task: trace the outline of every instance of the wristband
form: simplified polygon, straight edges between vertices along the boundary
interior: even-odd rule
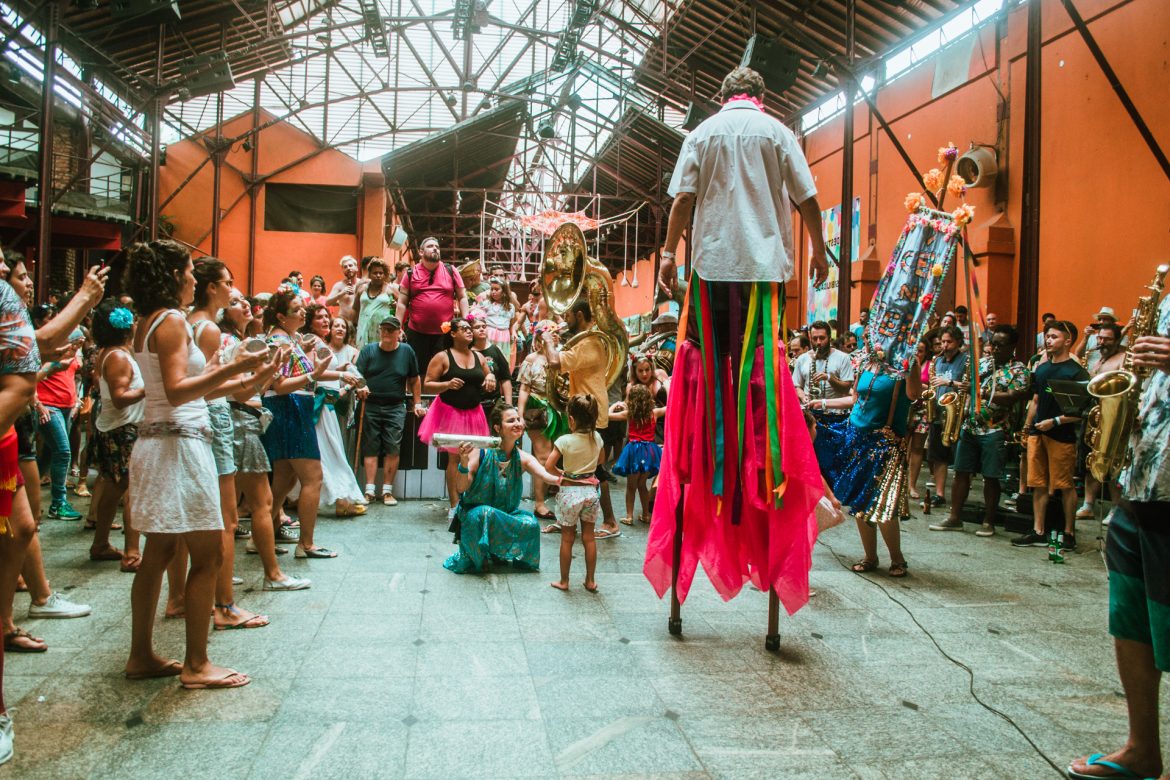
[[[675,252],[663,250],[661,253],[661,258],[673,260],[676,256]]]
[[[470,473],[468,468],[464,466],[461,463],[457,465],[457,469],[458,473],[463,474],[468,474]]]

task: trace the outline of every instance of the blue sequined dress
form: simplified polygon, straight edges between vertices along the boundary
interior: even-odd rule
[[[501,451],[497,449],[481,450],[479,464],[471,485],[461,498],[457,508],[459,550],[445,560],[444,567],[456,573],[479,572],[493,559],[509,561],[522,568],[538,570],[540,561],[540,525],[532,513],[519,508],[522,497],[522,469],[518,450],[514,450],[512,456],[501,471]]]

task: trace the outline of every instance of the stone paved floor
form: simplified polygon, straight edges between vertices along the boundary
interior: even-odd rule
[[[311,591],[262,594],[257,558],[240,555],[236,571],[246,579],[238,601],[272,616],[269,628],[212,634],[211,657],[253,675],[253,684],[236,691],[183,692],[174,681],[128,682],[120,676],[129,636],[129,575],[85,559],[90,537],[75,524],[47,520],[42,530],[50,579],[72,599],[93,604],[92,617],[66,621],[23,620],[29,597],[17,594],[17,620],[52,645],[46,655],[7,655],[4,686],[15,712],[17,758],[1,772],[20,777],[429,778],[540,776],[1033,778],[1057,776],[1014,728],[972,700],[967,674],[942,656],[923,630],[932,632],[943,650],[972,667],[979,696],[1008,715],[1062,768],[1073,755],[1116,745],[1124,736],[1125,712],[1106,630],[1106,580],[1093,526],[1081,527],[1082,551],[1061,567],[1047,563],[1044,550],[1012,550],[1006,537],[927,533],[922,517],[905,524],[905,543],[912,575],[904,581],[852,575],[833,554],[851,562],[861,549],[851,525],[827,531],[815,553],[812,604],[793,618],[781,618],[782,650],[775,655],[762,648],[767,599],[755,591],[724,604],[699,580],[683,610],[684,640],[666,633],[666,608],[639,573],[646,530],[638,526],[617,541],[600,542],[599,596],[576,587],[567,596],[548,587],[559,541],[544,536],[545,572],[456,576],[440,566],[452,549],[441,507],[414,501],[352,521],[323,520],[318,539],[342,553],[335,561],[287,561],[288,570],[313,577]],[[159,651],[182,657],[182,623],[159,620]]]

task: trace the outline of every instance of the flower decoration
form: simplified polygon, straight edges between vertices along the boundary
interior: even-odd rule
[[[474,323],[479,320],[486,318],[486,312],[484,309],[477,306],[470,309],[466,318],[470,322]]]
[[[932,267],[931,272],[933,277],[938,278],[942,277],[945,271],[944,267],[942,263],[935,263]]]
[[[947,146],[940,147],[938,151],[938,162],[945,165],[949,162],[954,162],[958,156],[958,150],[952,142],[949,142]]]
[[[955,223],[961,227],[970,223],[974,216],[975,210],[973,206],[964,202],[952,213]]]
[[[444,334],[449,334],[452,326],[450,321],[443,321],[440,326],[441,332]]]
[[[908,212],[913,213],[922,205],[923,195],[919,192],[911,192],[907,194],[904,204]]]
[[[882,361],[885,359],[885,351],[882,349],[876,349],[875,353],[877,360]]]
[[[927,189],[933,192],[939,190],[943,185],[943,172],[937,168],[932,168],[923,175],[923,181]]]
[[[128,308],[122,307],[117,307],[111,311],[109,318],[109,322],[111,326],[118,330],[127,330],[132,327],[134,320],[133,314]]]
[[[962,177],[958,175],[952,175],[948,181],[947,190],[952,195],[958,197],[965,195],[967,190],[966,183]]]
[[[908,358],[907,358],[902,361],[902,366],[903,370],[909,370],[910,362]]]
[[[922,308],[929,308],[934,300],[934,296],[933,293],[927,293],[921,297],[920,301]]]

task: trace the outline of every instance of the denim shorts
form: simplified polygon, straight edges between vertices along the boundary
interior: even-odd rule
[[[234,454],[234,429],[231,410],[228,404],[208,403],[208,409],[212,434],[211,445],[218,477],[235,474],[237,470]]]

